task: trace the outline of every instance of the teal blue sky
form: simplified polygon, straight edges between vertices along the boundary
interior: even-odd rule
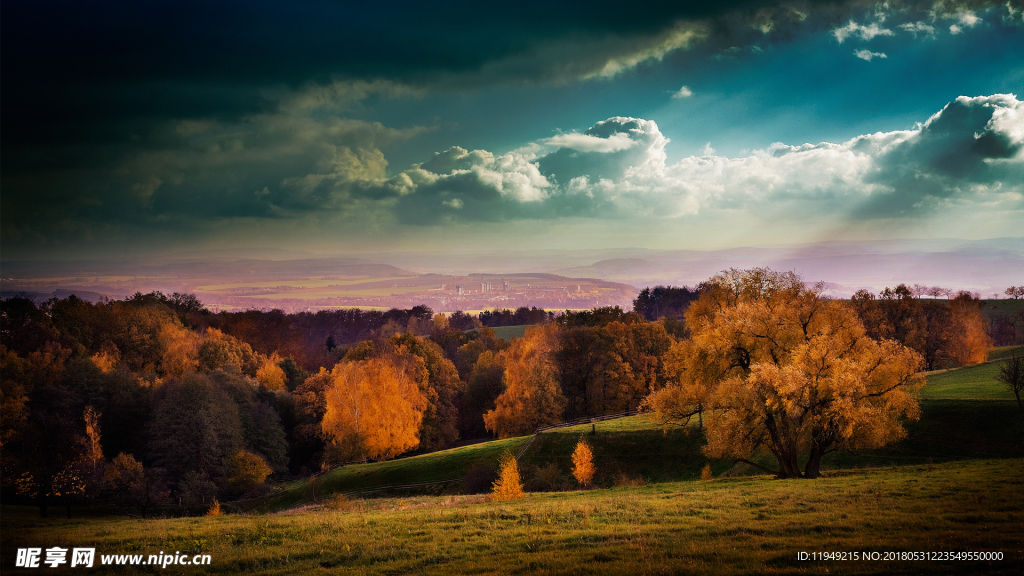
[[[525,2],[517,5],[386,3],[372,7],[330,2],[232,3],[7,2],[3,13],[1,247],[3,259],[88,258],[238,247],[301,249],[325,253],[513,248],[717,248],[825,240],[956,237],[974,239],[1019,236],[1024,222],[1024,13],[1020,0],[1005,2],[651,2],[628,5]]]

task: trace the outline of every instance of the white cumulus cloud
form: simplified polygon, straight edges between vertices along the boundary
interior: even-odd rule
[[[927,35],[933,35],[935,30],[934,27],[922,21],[917,21],[919,22],[905,23],[900,25],[899,27],[904,30],[911,33],[916,37],[920,33]]]
[[[877,52],[873,52],[866,49],[858,50],[852,52],[856,57],[867,61],[871,61],[872,59],[877,58],[886,59],[887,55],[883,53]]]
[[[893,30],[883,28],[877,23],[872,23],[868,25],[860,25],[851,19],[847,25],[833,29],[832,32],[834,36],[839,43],[843,43],[846,39],[853,37],[859,37],[864,40],[871,40],[878,36],[894,36]]]
[[[771,218],[794,214],[809,218],[830,213],[833,217],[888,218],[938,210],[1024,210],[1024,103],[1011,94],[959,98],[913,129],[863,135],[841,143],[790,145],[779,143],[735,159],[716,155],[709,142],[698,154],[669,165],[665,149],[668,142],[654,121],[619,116],[597,123],[583,134],[563,134],[541,142],[557,150],[530,156],[514,153],[496,157],[485,152],[456,148],[437,155],[469,164],[442,175],[426,169],[429,165],[440,171],[442,164],[429,162],[402,173],[415,189],[399,198],[399,216],[406,223],[429,223],[445,218],[482,221],[576,217],[608,218],[633,217],[664,219],[724,210]],[[634,144],[609,152],[596,142],[617,142],[626,136]]]
[[[606,138],[577,133],[566,133],[549,138],[543,142],[549,145],[571,149],[583,152],[592,152],[607,153],[620,151],[633,147],[637,142],[631,139],[628,134],[622,133],[613,134]]]
[[[682,99],[687,98],[692,96],[693,94],[692,90],[688,87],[684,85],[677,91],[672,95],[672,99]]]

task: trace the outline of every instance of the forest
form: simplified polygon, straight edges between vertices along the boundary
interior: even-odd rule
[[[108,503],[137,508],[143,515],[154,509],[199,513],[218,502],[267,494],[271,481],[306,475],[348,462],[391,459],[403,454],[434,451],[482,438],[521,436],[550,423],[643,408],[676,418],[702,415],[716,408],[708,391],[686,385],[697,371],[720,362],[726,372],[736,359],[691,353],[705,341],[709,319],[727,319],[728,306],[766,306],[767,299],[745,304],[742,290],[730,297],[721,279],[692,288],[660,286],[640,292],[631,311],[616,307],[557,313],[538,309],[494,310],[478,314],[435,314],[426,306],[385,311],[340,310],[287,314],[277,310],[210,313],[193,295],[152,293],[92,304],[73,297],[38,302],[17,296],[0,302],[0,370],[2,374],[2,489],[5,502],[34,503],[45,516],[49,506]],[[1024,314],[986,317],[982,300],[966,291],[935,299],[902,284],[875,294],[862,290],[849,300],[825,301],[791,277],[771,276],[827,318],[857,326],[837,336],[904,367],[906,373],[982,363],[991,345],[1024,342]],[[531,324],[524,337],[503,341],[489,327]],[[708,360],[701,369],[683,359],[698,357]],[[787,446],[774,447],[782,467]],[[772,353],[754,346],[748,354]]]

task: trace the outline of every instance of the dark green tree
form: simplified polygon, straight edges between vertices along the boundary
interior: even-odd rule
[[[243,447],[243,432],[237,406],[230,396],[203,375],[192,373],[177,381],[173,380],[164,384],[149,426],[149,440],[150,455],[155,465],[166,470],[171,481],[178,481],[189,471],[201,472],[218,481],[224,478],[224,458]]]
[[[285,373],[286,381],[286,387],[289,392],[293,391],[306,380],[309,374],[299,366],[293,358],[289,357],[281,361],[278,365]]]

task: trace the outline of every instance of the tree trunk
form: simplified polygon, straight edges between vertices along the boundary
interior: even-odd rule
[[[785,454],[787,456],[779,461],[780,467],[780,478],[800,478],[801,474],[798,462],[796,456],[792,454]]]
[[[812,437],[811,449],[808,461],[805,467],[804,477],[810,479],[818,478],[820,475],[820,465],[822,459],[829,447],[833,445],[834,439],[827,435],[820,433],[815,433]],[[825,438],[820,437],[825,435]]]
[[[820,477],[820,465],[823,455],[823,451],[814,449],[812,449],[809,459],[805,467],[804,478],[813,479]]]
[[[778,467],[777,478],[781,479],[800,478],[801,474],[796,455],[794,450],[781,448],[777,451],[772,450],[778,462]]]

